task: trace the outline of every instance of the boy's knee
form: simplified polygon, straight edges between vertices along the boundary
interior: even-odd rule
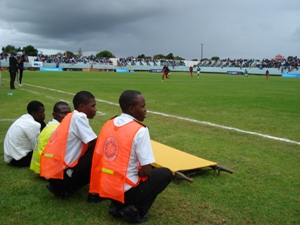
[[[169,181],[172,181],[173,177],[173,174],[170,169],[166,168],[161,168],[162,171],[161,171],[164,176],[165,179]]]

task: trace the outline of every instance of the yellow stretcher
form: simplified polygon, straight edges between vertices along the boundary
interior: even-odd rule
[[[221,171],[225,171],[230,173],[234,172],[221,166],[216,163],[190,154],[160,143],[155,141],[151,140],[151,144],[156,162],[151,165],[158,168],[163,167],[169,168],[172,172],[175,178],[175,182],[179,183],[179,180],[183,179],[188,181],[192,183],[193,179],[188,176],[203,172],[203,168],[209,168],[213,170],[215,175],[219,175]]]

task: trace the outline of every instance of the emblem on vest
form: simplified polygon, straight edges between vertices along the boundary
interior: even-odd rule
[[[104,144],[104,149],[103,147],[104,155],[104,160],[110,162],[114,161],[117,157],[119,152],[119,148],[117,140],[115,137],[111,137],[107,138]]]

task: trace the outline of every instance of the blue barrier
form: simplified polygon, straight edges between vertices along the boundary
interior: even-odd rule
[[[130,72],[134,72],[134,70],[130,70],[130,71],[126,69],[115,69],[115,72],[124,72],[129,73]]]
[[[162,73],[162,69],[151,69],[150,72],[158,73]]]
[[[40,71],[48,71],[61,72],[62,70],[62,68],[50,68],[40,67]]]
[[[284,73],[283,72],[282,77],[287,78],[300,78],[300,74],[294,74]]]
[[[227,71],[227,74],[236,75],[243,75],[244,73],[240,71]]]

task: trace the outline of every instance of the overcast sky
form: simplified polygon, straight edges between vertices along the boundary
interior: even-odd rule
[[[137,56],[143,54],[151,57],[156,54],[166,55],[170,53],[188,59],[200,59],[203,44],[203,58],[209,58],[216,56],[223,58],[273,58],[278,54],[285,56],[300,56],[300,0],[146,0],[53,0],[49,1],[33,0],[0,0],[0,48],[10,45],[21,48],[31,45],[39,51],[45,54],[53,54],[59,52],[71,51],[77,54],[80,47],[84,55],[95,54],[104,50],[110,51],[117,57]]]

